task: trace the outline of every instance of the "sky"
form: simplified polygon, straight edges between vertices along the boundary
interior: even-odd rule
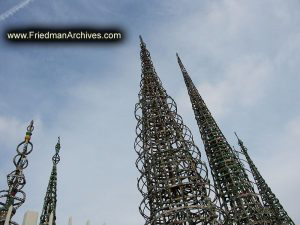
[[[57,202],[57,224],[67,224],[71,215],[74,225],[85,224],[89,218],[91,224],[103,224],[140,225],[145,223],[138,209],[142,197],[137,188],[138,171],[135,166],[136,154],[133,147],[137,122],[134,117],[134,107],[138,100],[139,87],[141,70],[138,35],[142,35],[151,54],[156,71],[169,95],[176,101],[179,113],[193,134],[195,143],[201,151],[203,160],[207,161],[203,146],[183,79],[175,55],[178,52],[189,74],[230,144],[238,148],[234,134],[235,130],[247,146],[250,155],[263,176],[295,223],[300,223],[299,191],[300,185],[299,167],[300,111],[299,103],[300,67],[300,2],[296,0],[202,0],[154,1],[134,0],[91,0],[81,1],[1,0],[0,5],[0,150],[0,190],[7,188],[6,175],[14,169],[12,160],[16,153],[16,146],[23,140],[27,126],[33,118],[35,128],[32,135],[33,151],[28,157],[29,165],[24,171],[27,183],[23,189],[27,196],[25,202],[18,210],[13,219],[21,225],[24,213],[28,210],[41,212],[52,165],[51,159],[54,154],[57,137],[61,137],[60,161],[58,165]],[[56,43],[38,44],[9,43],[4,38],[6,29],[29,26],[59,27],[86,26],[105,27],[116,26],[124,30],[122,42],[113,44],[60,44]]]

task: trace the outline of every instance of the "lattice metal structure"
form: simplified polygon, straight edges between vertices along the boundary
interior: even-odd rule
[[[235,134],[238,140],[238,143],[240,147],[242,152],[246,158],[252,173],[258,189],[263,202],[264,207],[268,209],[268,210],[271,215],[272,224],[276,224],[293,225],[295,224],[284,209],[277,198],[260,173],[250,157],[247,149],[244,145],[242,141],[237,135],[235,132]]]
[[[141,175],[138,181],[138,188],[144,197],[139,208],[141,214],[145,219],[145,225],[155,225],[180,224],[184,225],[201,224],[222,224],[224,215],[215,204],[214,189],[209,182],[207,169],[205,164],[201,159],[200,153],[193,141],[192,135],[189,129],[183,124],[182,119],[177,113],[177,106],[173,99],[168,95],[163,87],[161,82],[155,71],[149,52],[146,48],[146,45],[140,36],[140,42],[141,51],[140,53],[142,68],[139,97],[139,101],[135,107],[135,116],[138,122],[136,129],[137,137],[135,141],[135,149],[138,155],[136,165]]]
[[[25,140],[20,143],[17,147],[16,152],[17,150],[17,155],[13,158],[13,162],[16,168],[16,169],[7,175],[8,190],[4,190],[0,191],[0,225],[4,224],[9,207],[13,206],[11,218],[15,214],[17,209],[25,202],[26,196],[25,192],[22,190],[26,182],[25,177],[23,171],[28,165],[27,156],[31,153],[33,149],[33,145],[30,141],[33,129],[34,131],[33,121],[31,121],[27,129]],[[17,223],[11,220],[10,223],[16,225]]]
[[[47,189],[46,195],[44,199],[44,203],[40,219],[40,225],[48,225],[51,213],[53,213],[53,223],[51,224],[55,225],[56,223],[56,212],[57,192],[57,164],[59,163],[60,159],[59,153],[60,149],[60,137],[58,137],[58,141],[55,147],[55,154],[52,158],[52,160],[53,164],[50,178]]]
[[[202,138],[216,188],[218,189],[218,194],[222,204],[222,208],[228,212],[231,220],[230,224],[269,224],[270,222],[261,203],[250,182],[247,174],[231,148],[222,132],[218,126],[210,112],[191,79],[177,54],[178,62],[183,75],[195,116]]]

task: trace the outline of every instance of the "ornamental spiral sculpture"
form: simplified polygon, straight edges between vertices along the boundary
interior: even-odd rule
[[[13,162],[17,170],[12,171],[7,177],[8,190],[4,190],[0,191],[0,225],[3,225],[5,221],[9,207],[12,206],[13,208],[11,218],[15,214],[17,209],[25,202],[26,196],[25,192],[22,189],[26,183],[25,177],[23,171],[28,165],[27,156],[31,153],[33,149],[33,145],[30,141],[33,130],[34,130],[33,122],[32,120],[27,129],[25,140],[20,143],[17,147],[17,155],[13,158]],[[16,222],[10,221],[10,224],[18,225]]]
[[[186,70],[177,53],[177,58],[187,89],[195,116],[198,125],[209,163],[215,186],[218,190],[218,195],[222,204],[222,208],[229,214],[230,220],[230,224],[250,224],[254,225],[271,224],[271,221],[267,212],[261,203],[243,166],[238,159],[213,117]]]
[[[295,224],[289,216],[279,201],[279,200],[268,185],[265,180],[260,173],[254,163],[250,157],[248,153],[248,150],[241,139],[238,137],[236,133],[235,134],[238,140],[238,143],[242,152],[246,158],[254,178],[261,197],[265,208],[267,209],[270,214],[270,215],[272,223],[273,224],[296,225]]]
[[[56,212],[57,192],[57,164],[59,163],[60,159],[59,153],[60,149],[60,137],[58,137],[58,141],[55,147],[55,154],[52,158],[53,165],[51,174],[48,185],[43,207],[40,219],[40,225],[48,225],[51,213],[53,214],[53,225],[57,224],[56,223]]]
[[[192,135],[188,127],[183,124],[182,119],[177,113],[177,107],[175,102],[165,91],[160,80],[155,71],[149,52],[146,48],[146,45],[140,36],[142,71],[139,96],[139,101],[135,107],[135,117],[138,122],[136,128],[137,137],[134,146],[138,156],[136,163],[137,168],[141,174],[138,180],[138,188],[143,197],[142,201],[139,208],[141,214],[145,219],[145,225],[202,224],[208,225],[224,223],[224,214],[216,205],[217,198],[215,197],[214,188],[210,185],[207,169],[205,164],[201,159],[200,153],[196,145],[194,144]]]

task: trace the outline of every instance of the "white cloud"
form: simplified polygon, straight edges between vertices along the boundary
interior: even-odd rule
[[[198,84],[194,82],[201,96],[214,116],[221,118],[226,116],[238,108],[250,107],[254,105],[259,101],[263,99],[265,95],[265,91],[268,87],[269,83],[272,78],[273,68],[271,63],[262,57],[255,55],[251,55],[237,60],[237,61],[232,62],[224,68],[224,73],[221,78],[216,81],[205,81]],[[180,106],[182,110],[189,110],[185,108],[191,108],[190,101],[186,90],[183,90],[178,97]],[[190,74],[191,78],[195,77],[195,74]]]
[[[206,81],[197,86],[199,92],[207,103],[213,114],[220,118],[242,106],[243,107],[250,107],[262,98],[264,97],[264,90],[266,90],[272,74],[272,64],[261,57],[257,56],[248,56],[231,63],[224,69],[224,74],[221,80],[216,82]]]

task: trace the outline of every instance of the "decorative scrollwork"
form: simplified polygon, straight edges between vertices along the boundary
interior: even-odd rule
[[[57,192],[57,164],[59,163],[60,159],[59,153],[60,149],[60,137],[58,137],[58,141],[55,147],[55,153],[53,157],[52,158],[53,165],[48,185],[46,193],[44,200],[44,203],[42,211],[40,218],[40,225],[48,225],[50,217],[50,215],[53,211],[53,225],[57,224],[56,223],[56,212]]]
[[[141,175],[138,179],[138,190],[142,193],[143,199],[139,208],[140,213],[146,219],[145,225],[180,224],[223,224],[225,213],[216,205],[217,199],[214,187],[209,183],[207,167],[201,159],[200,151],[194,143],[192,134],[188,127],[184,125],[181,117],[177,113],[177,107],[175,102],[165,91],[160,80],[155,71],[149,52],[146,48],[145,43],[141,40],[141,50],[142,74],[141,89],[139,95],[139,101],[135,106],[135,117],[137,120],[136,132],[137,136],[134,145],[135,150],[139,156],[136,162],[136,166]]]
[[[239,155],[243,155],[246,159],[245,164],[249,165],[251,172],[253,176],[265,209],[265,213],[271,220],[273,225],[274,224],[295,225],[295,224],[289,216],[277,198],[260,173],[252,160],[249,155],[246,147],[236,133],[235,134],[238,140],[238,143],[242,152],[236,151]]]
[[[215,121],[187,72],[177,53],[178,61],[188,92],[194,112],[204,145],[214,182],[214,184],[218,191],[218,195],[221,203],[221,207],[227,212],[230,218],[230,224],[255,224],[259,225],[266,224],[270,224],[270,218],[264,213],[264,209],[256,193],[243,165],[231,148],[222,132]]]
[[[26,196],[25,192],[22,189],[26,183],[26,180],[23,171],[28,165],[27,156],[31,153],[33,149],[33,145],[30,141],[33,130],[34,130],[33,122],[32,120],[27,128],[27,131],[25,136],[25,140],[20,143],[16,148],[17,154],[13,159],[13,162],[17,170],[12,171],[7,177],[8,190],[4,190],[0,191],[0,225],[4,224],[8,210],[11,205],[13,206],[12,216],[15,214],[17,209],[25,202]],[[10,221],[10,224],[16,225],[16,222]]]

